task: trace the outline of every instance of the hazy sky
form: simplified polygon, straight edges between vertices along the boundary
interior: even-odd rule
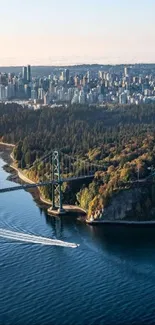
[[[4,0],[0,0],[0,66],[5,65],[23,65],[28,63],[38,65],[66,64],[81,63],[114,63],[155,62],[155,0]]]

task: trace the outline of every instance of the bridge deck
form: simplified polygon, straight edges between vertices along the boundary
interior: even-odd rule
[[[65,182],[70,182],[74,181],[87,179],[92,178],[95,176],[93,175],[86,175],[88,176],[72,177],[68,178],[64,178],[59,181],[55,181],[51,180],[52,181],[41,182],[32,184],[24,184],[16,186],[6,188],[2,188],[0,189],[0,193],[2,193],[14,191],[25,189],[29,189],[34,188],[46,186],[52,184],[61,184]],[[128,185],[132,186],[131,185],[141,184],[142,186],[145,184],[150,183],[154,183],[154,180],[150,179],[141,179],[139,180],[131,181],[124,183],[124,186]]]
[[[2,188],[0,189],[0,193],[2,193],[14,191],[25,189],[29,189],[33,188],[46,186],[52,184],[59,184],[59,183],[61,184],[65,182],[70,182],[74,181],[87,179],[92,178],[95,176],[93,175],[86,175],[88,176],[74,177],[66,178],[62,179],[58,182],[59,181],[52,181],[54,180],[49,181],[36,183],[32,184],[28,183],[30,184],[24,184],[16,186],[6,188]]]

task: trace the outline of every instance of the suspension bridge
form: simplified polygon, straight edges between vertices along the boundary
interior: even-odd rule
[[[39,182],[20,184],[22,185],[5,187],[0,188],[0,193],[4,193],[9,192],[40,187],[43,187],[51,185],[52,195],[52,204],[51,211],[56,211],[60,214],[62,214],[66,211],[63,210],[63,203],[62,184],[72,182],[79,181],[83,181],[83,184],[87,180],[92,179],[97,171],[101,171],[105,170],[105,166],[94,164],[87,160],[83,160],[79,158],[73,157],[61,152],[56,150],[55,150],[45,155],[32,164],[25,168],[29,171],[33,170],[34,171],[39,168]]]
[[[104,171],[107,169],[105,165],[101,165],[90,162],[89,159],[85,160],[75,157],[70,156],[66,154],[61,151],[54,150],[45,155],[34,162],[33,164],[26,167],[27,171],[39,172],[39,181],[37,182],[26,183],[15,186],[3,187],[0,180],[0,194],[3,193],[21,190],[42,187],[51,186],[52,205],[49,211],[55,211],[59,214],[63,214],[65,212],[63,209],[63,199],[62,184],[65,183],[83,181],[83,185],[88,180],[93,179],[97,171]],[[123,186],[137,186],[137,182],[141,186],[146,186],[146,183],[150,183],[154,182],[155,171],[153,169],[148,177],[144,179],[140,179],[123,183]],[[24,178],[25,176],[24,172],[23,174]]]

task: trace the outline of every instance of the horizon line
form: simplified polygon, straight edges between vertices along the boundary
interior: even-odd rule
[[[52,65],[46,64],[29,64],[31,63],[24,65],[26,64],[20,65],[0,65],[0,68],[19,68],[30,65],[32,67],[67,67],[82,66],[87,65],[94,66],[92,65],[107,66],[112,66],[129,65],[155,65],[155,62],[142,62],[130,63],[132,62],[124,63],[115,63],[117,64],[111,63],[99,63],[95,62],[97,63],[83,63],[65,64],[59,64],[61,65],[55,64],[50,64]]]

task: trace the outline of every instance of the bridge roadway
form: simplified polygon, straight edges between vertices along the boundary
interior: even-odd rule
[[[6,188],[2,188],[0,189],[0,193],[11,192],[11,191],[15,191],[23,189],[28,189],[33,188],[46,186],[52,184],[61,184],[65,182],[70,182],[80,180],[91,178],[95,177],[93,176],[95,175],[88,175],[86,176],[76,177],[64,178],[60,180],[62,181],[54,181],[54,180],[42,182],[31,184],[24,184],[16,186]]]
[[[86,175],[88,176],[72,177],[68,178],[64,178],[59,181],[54,181],[54,180],[42,182],[31,184],[24,184],[16,186],[6,188],[2,188],[0,189],[0,193],[2,193],[14,191],[25,189],[29,189],[33,188],[46,186],[52,184],[61,184],[65,182],[70,182],[74,181],[87,179],[92,178],[95,176],[93,175]],[[133,181],[129,181],[124,183],[124,186],[128,185],[132,185],[141,184],[142,186],[147,183],[154,183],[154,180],[145,178],[146,179],[141,179]]]

